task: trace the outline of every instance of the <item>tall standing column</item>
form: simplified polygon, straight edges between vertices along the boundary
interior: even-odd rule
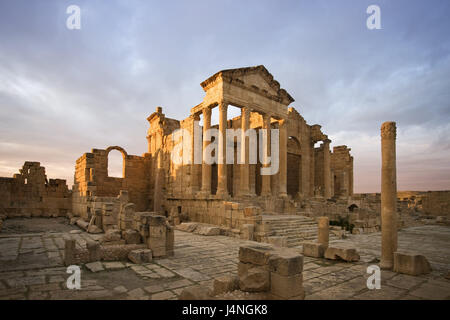
[[[226,140],[227,118],[227,109],[228,105],[223,101],[219,103],[219,128],[220,134],[219,132],[218,151],[218,185],[216,195],[222,197],[228,195],[227,184],[227,175],[226,152]]]
[[[205,151],[210,142],[205,139],[207,130],[209,130],[211,126],[211,109],[208,107],[202,109],[203,117],[203,151],[202,174],[202,185],[201,190],[204,195],[210,195],[211,191],[211,165],[206,163],[206,158]]]
[[[199,131],[199,127],[198,123],[200,119],[199,113],[191,116],[192,117],[191,144],[191,178],[192,192],[193,194],[197,193],[200,189],[200,183],[199,179],[201,167],[200,163],[196,163],[196,155],[197,151],[200,147],[201,141],[201,137],[196,135],[197,131]]]
[[[301,192],[300,196],[304,198],[309,198],[310,196],[310,164],[311,166],[310,157],[310,144],[309,142],[302,144],[301,165]]]
[[[331,140],[327,139],[326,138],[323,142],[324,146],[323,145],[324,159],[324,197],[327,199],[331,198],[331,170],[330,149],[330,144]]]
[[[263,114],[263,120],[262,129],[266,129],[267,131],[267,140],[265,144],[263,145],[264,151],[263,149],[264,158],[266,158],[270,156],[271,152],[271,115],[269,114]],[[261,190],[261,194],[262,196],[266,196],[271,195],[271,176],[269,175],[262,175],[261,178],[262,183]],[[268,164],[264,164],[261,166],[266,167],[270,167],[270,163]]]
[[[315,196],[315,153],[315,149],[314,144],[315,146],[315,141],[311,141],[310,148],[310,196],[313,197]]]
[[[244,196],[249,195],[250,191],[249,184],[249,138],[245,135],[249,127],[250,110],[247,106],[241,109],[241,128],[242,132],[241,141],[241,156],[244,163],[239,166],[241,166],[240,175],[240,194]]]
[[[287,120],[283,119],[279,121],[279,142],[280,146],[279,149],[279,197],[287,197],[287,134],[286,121]]]
[[[383,269],[393,269],[394,253],[397,249],[397,212],[396,208],[397,196],[396,173],[396,148],[395,144],[396,134],[396,126],[395,122],[384,122],[381,127],[382,168],[381,187],[381,228],[382,233],[381,256],[380,267]]]

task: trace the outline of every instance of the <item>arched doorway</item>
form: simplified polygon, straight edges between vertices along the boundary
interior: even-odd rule
[[[116,146],[111,146],[106,149],[107,172],[107,177],[120,178],[125,178],[125,160],[127,156],[126,152],[123,148]]]

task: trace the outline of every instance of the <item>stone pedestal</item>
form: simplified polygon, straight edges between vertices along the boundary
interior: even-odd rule
[[[322,245],[326,248],[328,247],[329,241],[329,218],[327,217],[319,217],[318,220],[318,243]]]
[[[381,213],[382,235],[381,258],[380,267],[383,269],[392,269],[394,262],[394,253],[397,249],[397,212],[396,208],[397,196],[396,173],[396,149],[395,145],[396,133],[396,126],[395,122],[384,122],[381,127],[382,166],[381,189]]]

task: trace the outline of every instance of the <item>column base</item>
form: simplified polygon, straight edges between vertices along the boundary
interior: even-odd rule
[[[381,260],[380,263],[380,269],[387,270],[392,270],[393,268],[393,261],[385,261]]]
[[[220,199],[221,198],[225,199],[229,198],[229,195],[227,191],[221,190],[217,190],[216,195],[215,193],[215,197]]]
[[[288,196],[289,195],[285,192],[280,192],[279,195],[279,197],[283,198],[287,198]]]
[[[203,190],[201,190],[197,192],[196,195],[197,196],[203,198],[209,198],[211,196],[211,192],[209,191]]]

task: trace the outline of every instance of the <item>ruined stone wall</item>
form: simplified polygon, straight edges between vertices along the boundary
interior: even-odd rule
[[[59,179],[47,179],[45,172],[45,168],[41,166],[39,162],[30,162],[26,161],[19,174],[15,174],[12,178],[0,178],[0,213],[8,217],[25,216],[46,216],[48,217],[65,216],[70,209],[71,205],[71,193],[68,188],[65,180]]]
[[[439,216],[450,216],[450,191],[428,191],[422,197],[422,205],[424,213],[428,215]]]
[[[314,172],[315,170],[314,176],[315,194],[318,195],[323,196],[324,194],[324,187],[325,189],[324,180],[324,146],[322,143],[319,148],[314,148],[315,157],[314,155],[314,159],[315,161],[314,164]]]
[[[110,147],[105,150],[97,149],[93,149],[91,153],[86,153],[76,161],[72,208],[74,215],[87,218],[89,202],[94,196],[101,197],[114,197],[118,196],[121,190],[127,190],[131,202],[135,203],[137,210],[147,210],[149,203],[149,192],[151,159],[147,155],[141,156],[128,155],[121,147]],[[111,150],[117,150],[121,152],[123,156],[124,165],[123,170],[123,178],[111,177],[108,176],[108,155]]]
[[[335,146],[331,155],[331,163],[332,179],[332,183],[334,187],[334,196],[353,196],[353,158],[350,154],[351,149],[346,146]]]

